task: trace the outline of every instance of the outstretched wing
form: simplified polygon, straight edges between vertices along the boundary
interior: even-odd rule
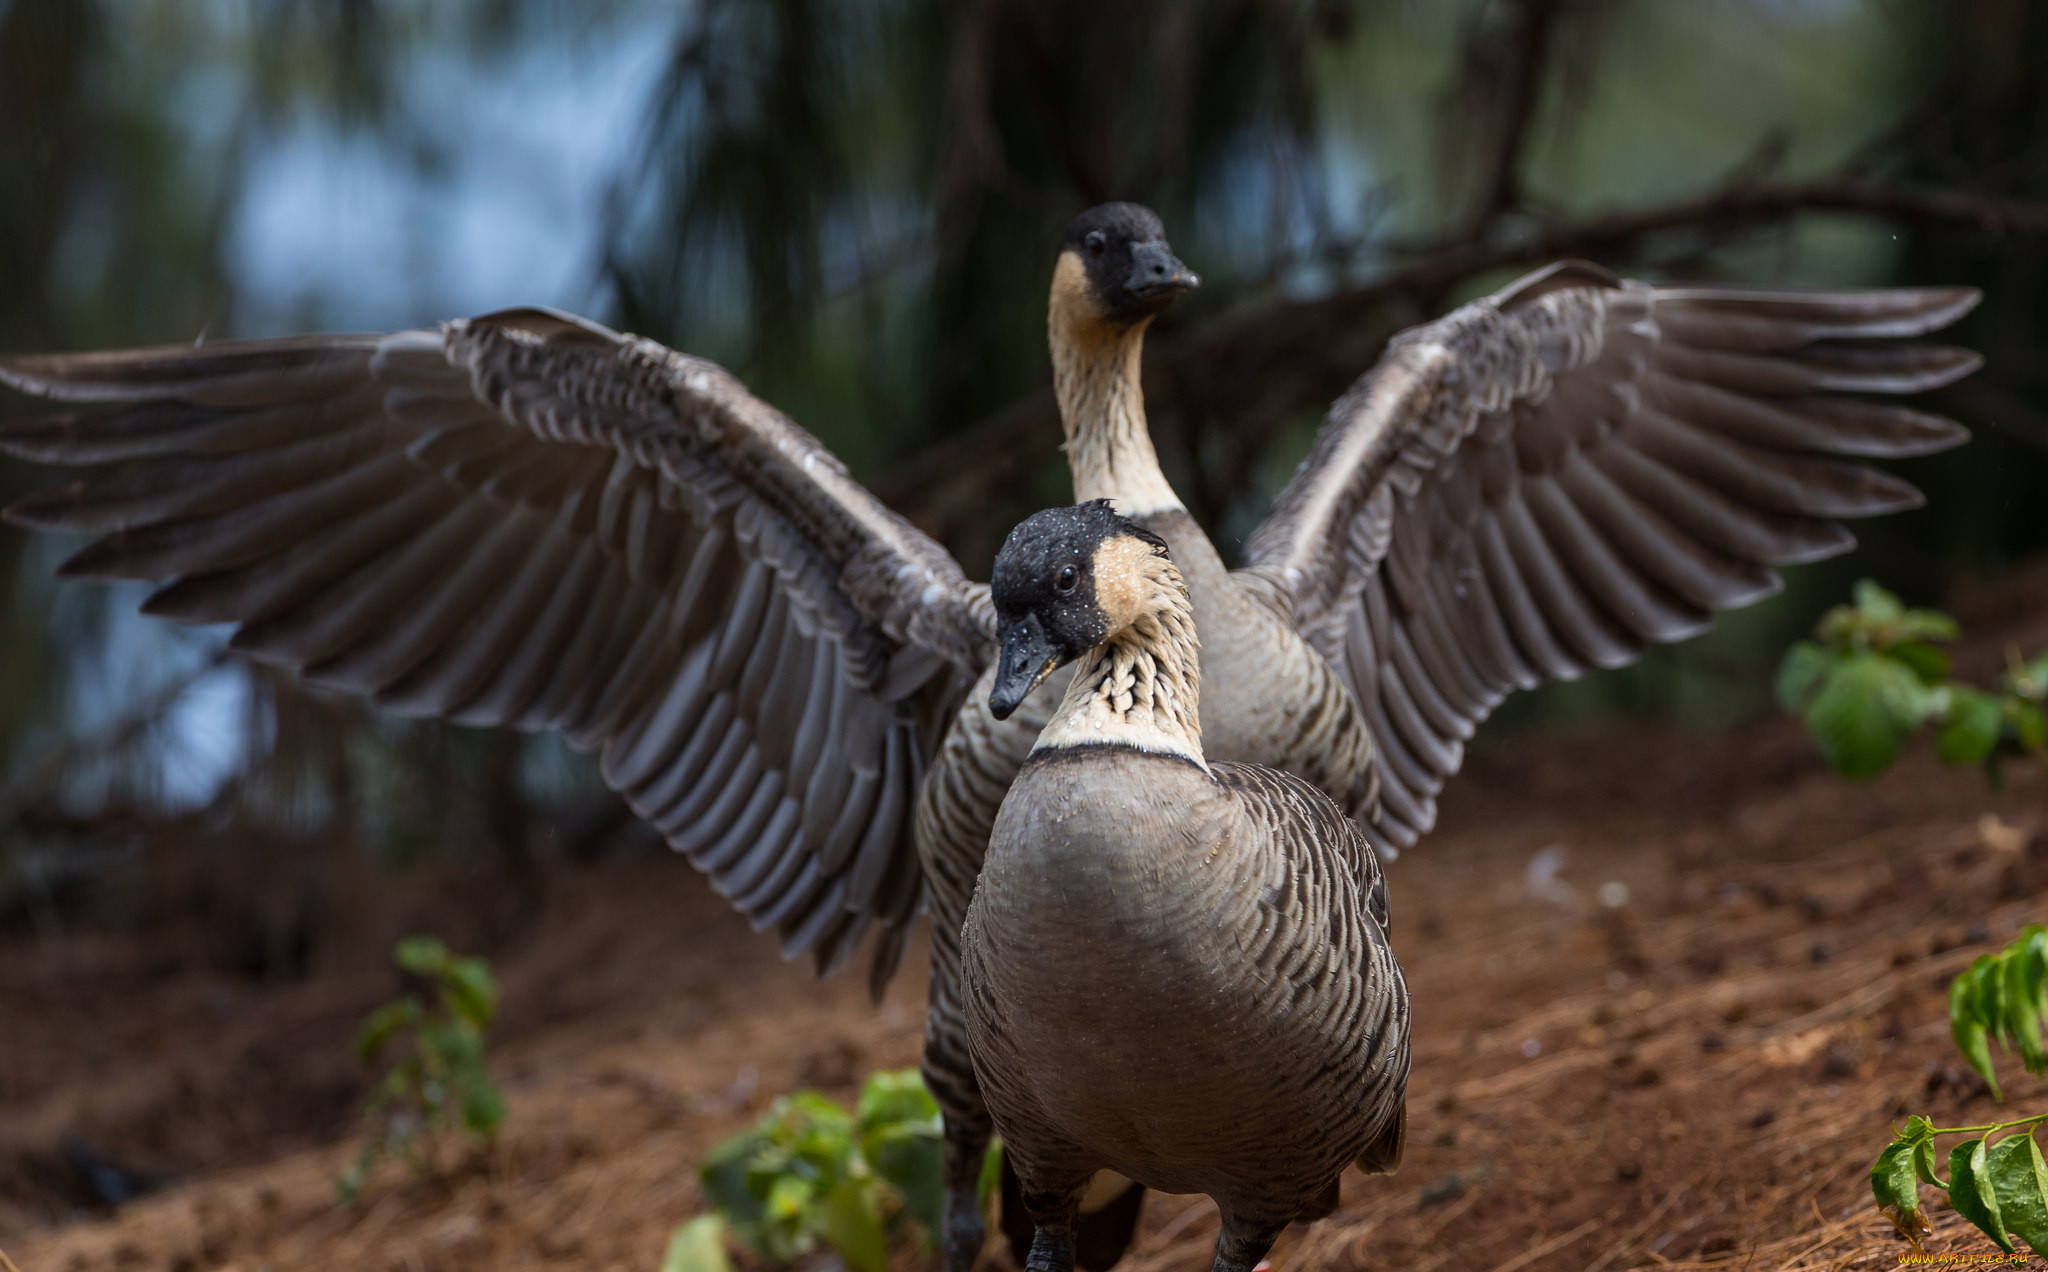
[[[161,582],[144,611],[185,623],[237,623],[232,648],[404,714],[563,733],[576,747],[602,749],[604,777],[760,929],[776,928],[788,957],[809,950],[827,971],[877,922],[876,986],[892,971],[923,891],[910,831],[916,783],[947,715],[987,656],[994,626],[985,595],[940,547],[871,497],[818,442],[715,365],[563,315],[523,309],[384,337],[314,338],[0,360],[0,378],[27,391],[93,406],[8,427],[0,445],[17,456],[66,465],[124,463],[20,501],[6,515],[22,525],[103,536],[64,565],[66,575]]]
[[[1349,681],[1378,744],[1383,811],[1376,830],[1403,846],[1434,824],[1436,792],[1457,768],[1472,729],[1513,689],[1634,661],[1651,642],[1678,641],[1706,629],[1714,611],[1745,605],[1780,588],[1771,566],[1828,557],[1854,544],[1837,520],[1918,506],[1918,491],[1890,475],[1838,458],[1915,456],[1959,444],[1967,433],[1947,419],[1844,394],[1920,392],[1968,374],[1981,360],[1964,350],[1900,342],[1950,324],[1978,300],[1969,288],[1802,292],[1622,283],[1595,266],[1565,262],[1394,339],[1380,363],[1335,404],[1313,451],[1248,545],[1249,564],[1282,586],[1303,632]]]

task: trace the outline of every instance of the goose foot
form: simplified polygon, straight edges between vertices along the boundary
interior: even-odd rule
[[[1071,1224],[1061,1226],[1041,1226],[1037,1228],[1025,1267],[1025,1272],[1074,1272],[1074,1234]]]

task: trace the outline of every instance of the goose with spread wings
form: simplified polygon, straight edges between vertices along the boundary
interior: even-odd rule
[[[17,457],[92,470],[7,510],[17,524],[99,537],[62,567],[67,576],[158,582],[145,610],[181,623],[234,623],[236,651],[405,714],[560,733],[602,756],[602,775],[755,925],[830,972],[874,929],[870,984],[888,981],[921,906],[935,919],[925,1072],[948,1119],[948,1268],[961,1272],[981,1245],[972,1193],[989,1127],[968,1061],[956,995],[960,923],[1004,792],[1059,695],[1043,689],[1005,722],[986,708],[996,626],[987,593],[936,543],[876,501],[821,444],[714,364],[553,311],[515,310],[409,332],[0,358],[0,380],[76,409],[6,427],[0,445]],[[1955,423],[1866,395],[1919,393],[1968,373],[1976,355],[1911,340],[1949,324],[1977,300],[1968,288],[1798,292],[1623,282],[1589,264],[1556,265],[1398,337],[1342,400],[1233,572],[1173,494],[1147,436],[1138,367],[1150,320],[1194,282],[1148,209],[1115,203],[1081,214],[1061,242],[1048,311],[1055,379],[1078,501],[1102,497],[1172,545],[1204,632],[1201,722],[1209,754],[1291,770],[1327,791],[1385,849],[1421,835],[1474,727],[1512,689],[1620,664],[1777,588],[1771,565],[1812,560],[1851,546],[1839,521],[1914,506],[1913,488],[1855,460],[1925,454],[1965,439]]]

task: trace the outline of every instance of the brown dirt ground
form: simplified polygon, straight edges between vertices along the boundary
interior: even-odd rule
[[[820,984],[745,928],[682,862],[652,853],[545,871],[537,898],[508,897],[500,874],[473,864],[377,874],[349,854],[263,832],[189,825],[137,828],[124,882],[0,928],[0,1243],[24,1272],[99,1269],[656,1269],[668,1231],[700,1207],[694,1164],[780,1092],[811,1084],[846,1100],[869,1069],[915,1063],[923,986],[918,950],[878,1010],[853,975]],[[1947,1042],[1943,990],[1954,972],[2042,915],[2048,879],[2048,782],[2019,765],[1996,795],[1973,773],[1940,770],[1921,744],[1879,784],[1855,787],[1824,772],[1795,724],[1777,719],[1709,737],[1631,725],[1577,737],[1483,740],[1447,798],[1441,830],[1391,867],[1396,942],[1413,990],[1415,1028],[1409,1155],[1394,1178],[1346,1177],[1340,1213],[1282,1238],[1276,1269],[1835,1269],[1892,1265],[1904,1248],[1868,1201],[1866,1171],[1893,1120],[1913,1111],[1952,1125],[1993,1119],[1999,1109]],[[351,1109],[361,1090],[346,1044],[363,1013],[400,987],[381,952],[414,927],[495,952],[506,1008],[492,1062],[511,1104],[505,1132],[490,1152],[450,1155],[436,1178],[384,1167],[353,1209],[335,1205],[332,1179],[352,1153]],[[2006,640],[2048,646],[2048,570],[1957,600],[1983,638],[1966,651],[1965,669],[1988,674]],[[1215,1214],[1205,1198],[1153,1196],[1128,1272],[1206,1267]],[[66,1137],[164,1184],[116,1210],[90,1206],[62,1146]],[[1988,1254],[1993,1248],[1935,1202],[1932,1250]],[[2048,1088],[2006,1064],[2015,1107],[2048,1107]],[[1555,845],[1562,868],[1532,887],[1531,859]]]

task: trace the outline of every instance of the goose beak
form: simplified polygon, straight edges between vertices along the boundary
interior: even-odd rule
[[[990,712],[999,720],[1007,719],[1029,695],[1060,663],[1059,653],[1044,633],[1036,614],[1027,614],[1022,620],[1003,626],[1000,635],[1000,652],[997,671],[989,699]]]
[[[1201,278],[1177,258],[1164,241],[1134,243],[1131,249],[1132,270],[1125,288],[1134,296],[1146,300],[1168,298],[1200,286]]]

